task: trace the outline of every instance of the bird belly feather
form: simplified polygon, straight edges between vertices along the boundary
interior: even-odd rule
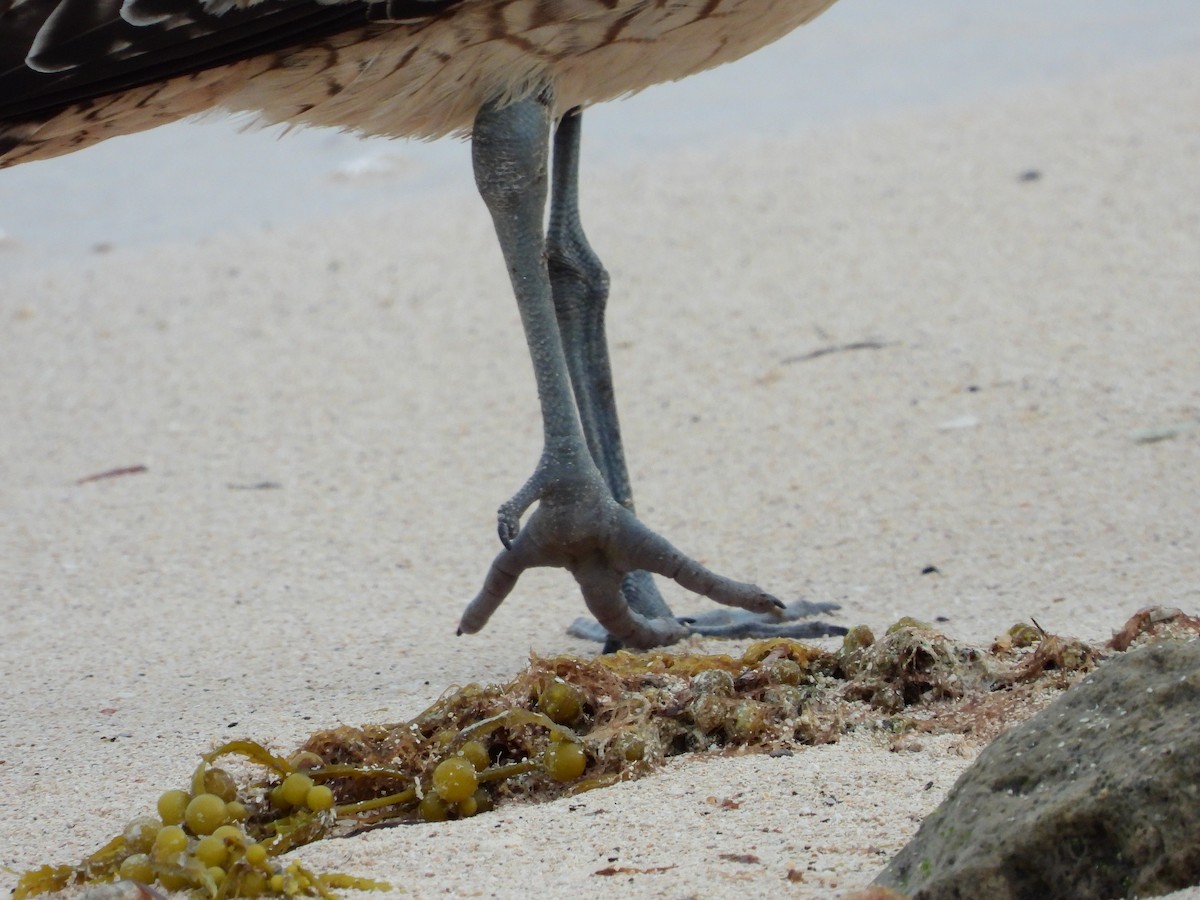
[[[0,167],[62,154],[113,136],[139,131],[215,109],[252,114],[257,122],[329,126],[370,135],[425,138],[468,134],[478,108],[489,102],[506,102],[549,90],[560,111],[612,99],[738,59],[779,38],[823,12],[835,0],[463,0],[442,13],[416,22],[371,23],[310,42],[125,90],[69,106],[41,119],[0,123]]]

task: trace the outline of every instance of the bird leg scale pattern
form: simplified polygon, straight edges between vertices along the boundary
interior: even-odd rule
[[[492,217],[512,282],[531,355],[542,410],[545,446],[535,474],[501,514],[501,532],[508,545],[494,560],[482,588],[462,616],[460,634],[479,631],[513,588],[522,572],[537,565],[567,568],[578,581],[588,608],[610,635],[633,647],[649,647],[672,642],[689,633],[687,626],[668,616],[649,618],[631,610],[621,591],[623,578],[637,569],[660,574],[720,603],[764,614],[781,611],[785,605],[756,586],[726,579],[693,561],[647,527],[615,500],[588,448],[578,414],[575,395],[555,312],[542,223],[547,196],[550,102],[545,96],[498,107],[484,107],[474,129],[473,150],[477,184]],[[535,499],[539,505],[514,537],[512,516],[519,517]]]

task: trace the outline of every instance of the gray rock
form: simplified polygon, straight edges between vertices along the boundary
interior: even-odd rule
[[[909,894],[916,900],[940,898],[1111,898],[1159,895],[1200,882],[1200,640],[1153,645],[1116,656],[1029,721],[1010,730],[990,744],[874,883]]]

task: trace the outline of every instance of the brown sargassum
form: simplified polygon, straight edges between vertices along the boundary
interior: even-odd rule
[[[740,656],[683,651],[622,652],[591,658],[535,656],[511,682],[453,688],[415,718],[401,723],[340,727],[315,733],[287,757],[249,741],[232,741],[205,754],[192,782],[192,794],[202,792],[217,759],[241,757],[236,798],[249,812],[241,827],[245,839],[231,842],[228,873],[206,874],[187,856],[155,863],[156,880],[216,898],[269,894],[330,897],[332,887],[379,887],[347,876],[318,876],[281,857],[296,845],[430,816],[420,801],[431,793],[436,766],[458,754],[475,757],[481,802],[440,805],[439,819],[478,814],[500,803],[545,801],[646,775],[673,755],[784,751],[834,741],[853,730],[870,730],[894,750],[911,749],[919,734],[962,734],[981,744],[1038,710],[1106,657],[1141,644],[1200,635],[1200,619],[1173,609],[1151,608],[1138,611],[1104,646],[1048,634],[1035,624],[1018,623],[985,648],[952,639],[929,624],[902,618],[878,638],[865,626],[854,627],[835,650],[781,638],[752,643]],[[133,851],[121,835],[78,866],[45,866],[22,877],[15,900],[74,884],[105,884],[104,893],[120,892],[120,865]],[[334,809],[281,808],[271,792],[296,771],[333,790]],[[564,742],[578,743],[588,760],[581,777],[565,779],[545,763],[547,747]],[[269,854],[265,863],[250,865],[243,852],[250,843],[261,843]],[[152,886],[125,884],[126,893],[157,894]]]

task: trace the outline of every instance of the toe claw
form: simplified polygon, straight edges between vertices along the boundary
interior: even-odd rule
[[[506,550],[510,550],[520,531],[520,522],[519,517],[513,515],[502,508],[498,513],[497,531],[499,539]]]

